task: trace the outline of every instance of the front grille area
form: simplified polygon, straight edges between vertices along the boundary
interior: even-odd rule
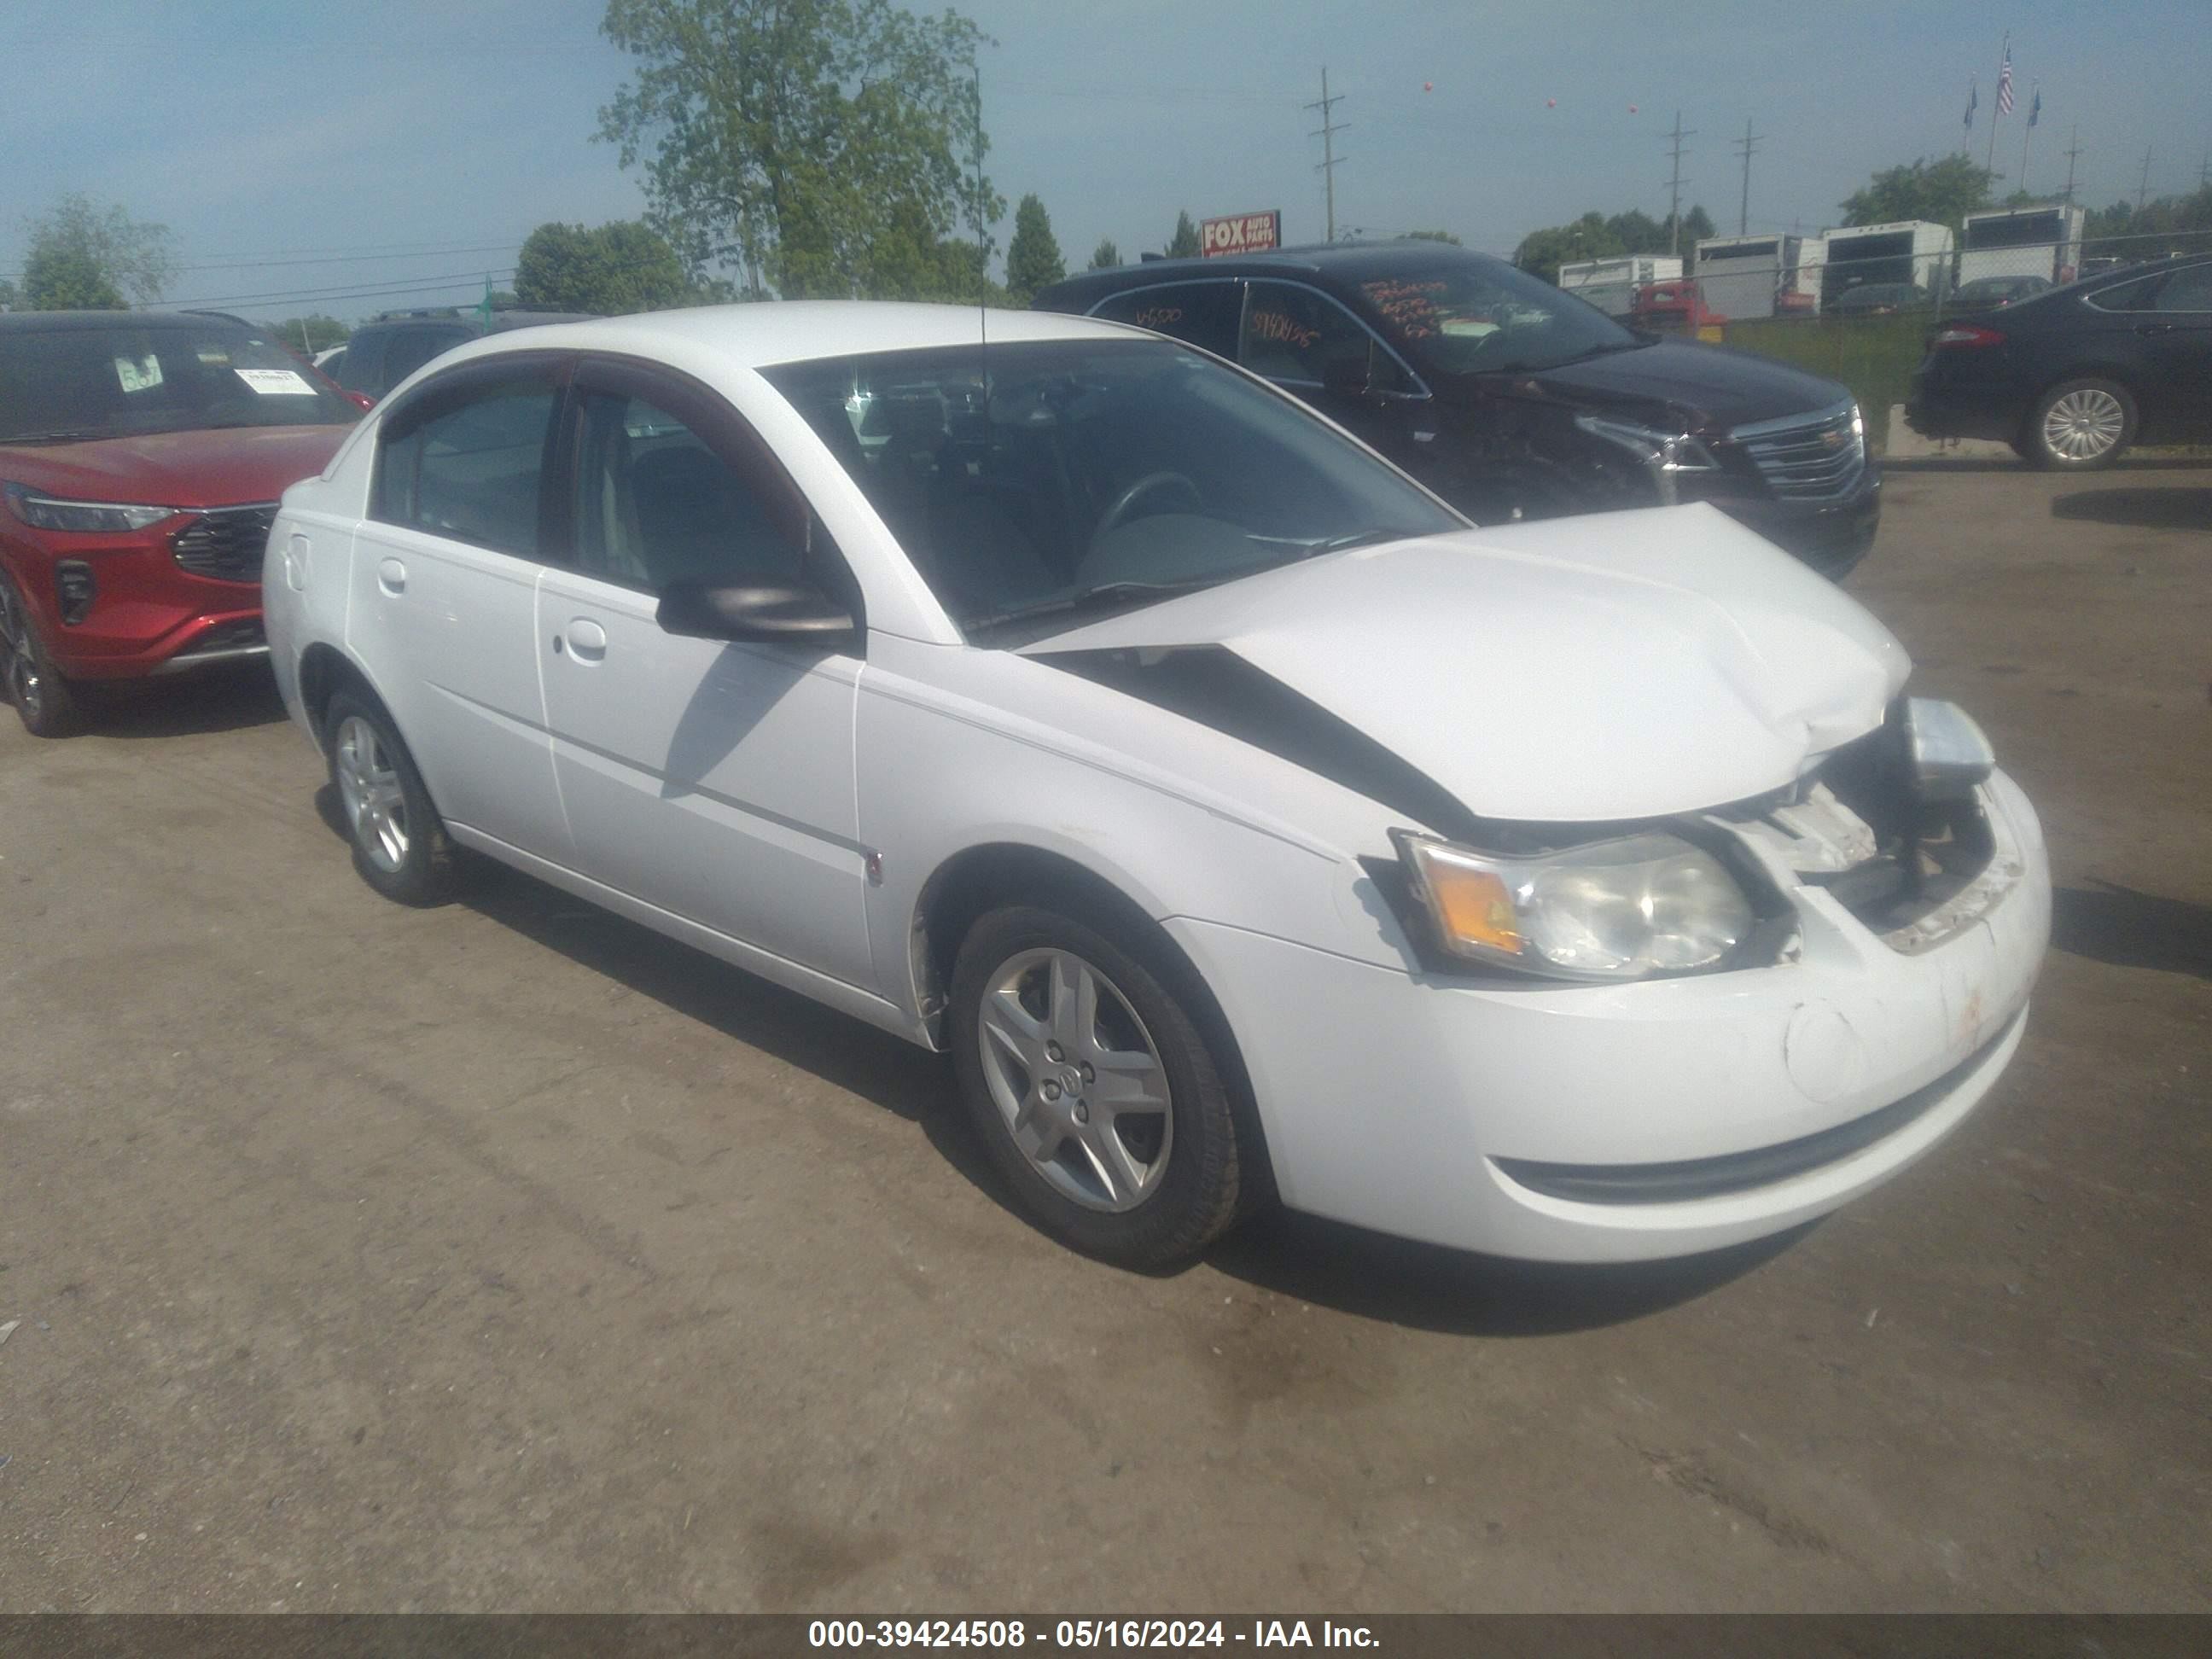
[[[173,554],[179,568],[197,575],[231,582],[259,584],[264,556],[277,504],[272,503],[212,509],[198,514],[191,524],[176,532],[172,540]]]
[[[1866,471],[1866,453],[1863,437],[1853,431],[1851,409],[1847,405],[1801,420],[1762,422],[1739,428],[1730,435],[1740,444],[1775,497],[1792,500],[1829,500],[1846,495]]]

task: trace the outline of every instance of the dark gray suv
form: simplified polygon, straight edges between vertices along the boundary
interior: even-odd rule
[[[586,319],[590,313],[511,310],[494,312],[488,325],[477,313],[416,311],[386,313],[355,330],[341,354],[322,366],[343,387],[379,401],[421,365],[468,341],[492,333],[525,327]]]

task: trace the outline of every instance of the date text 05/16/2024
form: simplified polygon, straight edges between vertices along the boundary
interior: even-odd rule
[[[808,1642],[811,1648],[974,1648],[986,1650],[1020,1649],[1030,1645],[1060,1650],[1224,1647],[1370,1649],[1379,1644],[1366,1626],[1298,1619],[1208,1620],[1122,1619],[1065,1619],[1032,1621],[1018,1619],[815,1620],[808,1625]]]

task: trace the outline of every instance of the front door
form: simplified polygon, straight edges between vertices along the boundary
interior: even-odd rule
[[[852,736],[860,659],[844,649],[707,641],[665,634],[654,620],[660,591],[681,577],[738,585],[805,580],[842,587],[837,556],[763,443],[722,399],[690,381],[624,362],[586,359],[575,374],[570,416],[569,560],[546,568],[538,592],[538,633],[556,769],[582,874],[720,933],[866,989],[874,985],[864,910],[865,855],[858,839]]]
[[[2177,438],[2212,440],[2212,263],[2174,270],[2158,285],[2150,312],[2135,319],[2145,357],[2151,366],[2158,409],[2144,410],[2154,438],[2160,428]]]
[[[533,854],[566,862],[569,846],[542,720],[534,595],[538,570],[540,501],[559,395],[560,358],[550,355],[465,366],[425,385],[382,421],[369,513],[356,532],[347,627],[349,647],[377,684],[443,817]]]

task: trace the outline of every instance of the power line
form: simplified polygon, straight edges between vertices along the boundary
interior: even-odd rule
[[[1748,197],[1752,156],[1759,143],[1762,142],[1765,136],[1753,134],[1752,120],[1747,118],[1744,139],[1732,143],[1731,147],[1738,151],[1742,158],[1742,188],[1740,211],[1739,234],[1747,234]]]
[[[522,244],[501,244],[447,246],[396,252],[331,254],[304,258],[271,258],[208,261],[176,267],[180,273],[214,270],[260,270],[305,265],[373,262],[398,259],[432,259],[480,253],[519,251]]]
[[[1318,101],[1303,106],[1307,110],[1318,110],[1324,125],[1308,135],[1324,138],[1324,161],[1316,167],[1325,175],[1327,242],[1335,242],[1334,198],[1334,167],[1343,159],[1334,151],[1334,134],[1348,129],[1349,123],[1332,123],[1333,104],[1343,100],[1346,94],[1329,95],[1327,66],[1322,68],[1322,97]]]
[[[1669,200],[1670,254],[1680,256],[1680,188],[1685,182],[1680,174],[1680,164],[1685,151],[1681,142],[1686,137],[1695,136],[1695,130],[1684,130],[1681,125],[1681,115],[1679,110],[1675,113],[1673,129],[1666,137],[1671,139],[1672,171]]]
[[[2152,149],[2147,146],[2139,185],[2136,209],[2138,215],[2142,212],[2147,198],[2148,187],[2148,177],[2151,161]]]

